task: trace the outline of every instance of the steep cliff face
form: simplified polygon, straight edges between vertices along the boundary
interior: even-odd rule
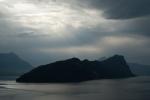
[[[121,78],[130,77],[134,76],[130,70],[123,56],[117,55],[114,56],[102,61],[92,61],[84,60],[82,61],[77,58],[72,58],[64,61],[60,61],[53,63],[41,66],[40,66],[25,74],[20,77],[15,81],[20,82],[35,82],[33,83],[40,82],[78,82],[90,80],[100,79]]]
[[[14,53],[4,53],[6,54],[2,53],[0,55],[0,75],[20,75],[32,69],[33,67],[27,62],[23,60],[18,56]]]

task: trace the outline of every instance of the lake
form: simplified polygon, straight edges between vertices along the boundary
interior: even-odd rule
[[[50,84],[46,83],[40,84],[31,84],[21,83],[17,83],[14,81],[0,81],[0,100],[150,100],[150,77],[148,76],[141,76],[139,77],[130,78],[124,79],[107,79],[91,81],[79,83],[65,84]]]

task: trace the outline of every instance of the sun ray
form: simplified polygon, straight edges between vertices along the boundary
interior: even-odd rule
[[[105,19],[100,16],[100,13],[95,10],[88,12],[84,9],[80,10],[75,9],[67,4],[63,3],[60,3],[52,1],[47,4],[45,2],[44,6],[41,4],[36,4],[32,2],[21,2],[17,1],[10,4],[8,4],[12,6],[8,9],[12,15],[15,23],[17,23],[23,26],[24,27],[30,28],[35,30],[39,30],[43,32],[42,33],[48,33],[57,37],[63,37],[70,34],[69,30],[70,31],[72,29],[78,29],[82,27],[86,27],[88,26],[89,28],[100,23],[103,23],[104,20]],[[94,17],[96,18],[93,18]]]

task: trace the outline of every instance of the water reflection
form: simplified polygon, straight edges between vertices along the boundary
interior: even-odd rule
[[[135,77],[137,78],[121,79],[111,80],[107,80],[91,81],[78,84],[23,84],[17,83],[10,81],[2,81],[0,82],[0,86],[6,87],[7,88],[16,89],[18,90],[20,94],[19,97],[16,93],[16,96],[14,100],[18,99],[19,100],[20,95],[27,95],[29,99],[30,100],[149,100],[150,96],[150,77]],[[9,100],[13,100],[11,99],[6,99]],[[30,98],[31,95],[32,99]]]

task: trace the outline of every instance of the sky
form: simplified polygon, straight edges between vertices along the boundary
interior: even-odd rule
[[[81,59],[88,59],[93,60],[98,59],[102,57],[108,57],[117,54],[124,55],[128,62],[135,62],[143,64],[150,64],[150,5],[150,0],[0,0],[0,53],[14,52],[27,61],[36,66],[42,64],[44,64],[59,60],[65,59],[73,57],[77,57]]]

